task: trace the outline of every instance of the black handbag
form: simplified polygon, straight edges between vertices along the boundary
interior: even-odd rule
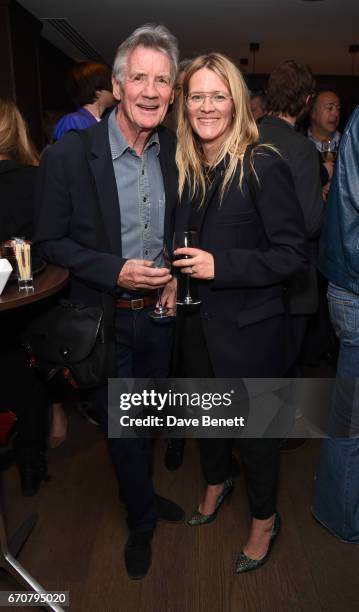
[[[46,380],[64,379],[77,389],[90,389],[105,384],[111,372],[111,366],[113,362],[114,348],[113,320],[114,316],[114,297],[106,293],[101,293],[101,306],[88,306],[63,300],[36,318],[32,319],[23,335],[23,344],[29,354],[31,363],[45,376]],[[95,213],[97,240],[99,250],[108,250],[108,241],[98,202],[97,203]],[[89,135],[84,131],[76,131],[83,143],[88,158],[90,147]]]
[[[56,379],[63,378],[76,389],[90,389],[105,384],[110,372],[112,360],[112,338],[108,336],[111,329],[106,330],[104,311],[103,308],[72,303],[62,299],[59,303],[40,316],[32,320],[23,336],[23,343],[30,356],[31,364],[49,381]]]

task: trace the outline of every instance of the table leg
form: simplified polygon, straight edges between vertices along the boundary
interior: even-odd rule
[[[38,515],[36,513],[32,513],[22,524],[16,531],[12,536],[8,544],[8,548],[10,553],[13,557],[17,557],[24,544],[35,526],[38,519]]]
[[[27,571],[16,559],[10,551],[19,551],[32,529],[37,519],[37,515],[31,515],[16,532],[10,544],[10,550],[8,545],[2,507],[0,504],[0,567],[10,574],[22,586],[27,590],[40,594],[47,592]],[[45,609],[55,612],[65,612],[62,608],[55,604],[48,603],[41,606]]]

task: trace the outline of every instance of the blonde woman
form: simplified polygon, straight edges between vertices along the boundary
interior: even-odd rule
[[[19,328],[19,321],[15,322],[15,313],[11,320],[4,320],[1,328],[2,348],[0,355],[4,382],[2,393],[3,406],[16,411],[18,418],[18,434],[14,442],[16,460],[20,471],[22,492],[26,495],[33,495],[38,489],[42,480],[47,480],[47,466],[45,453],[48,424],[48,401],[46,389],[28,367],[26,359],[14,341],[14,328]],[[15,103],[11,99],[0,99],[0,241],[6,241],[15,236],[22,236],[31,240],[33,231],[35,188],[39,156],[34,145],[30,139],[26,123]],[[49,442],[51,446],[55,446],[66,437],[67,419],[61,404],[55,402],[52,407],[52,423]],[[23,324],[26,312],[21,316]]]
[[[200,307],[178,308],[179,337],[177,359],[181,359],[188,377],[283,377],[291,366],[288,320],[284,296],[284,283],[295,273],[304,269],[307,264],[306,242],[302,216],[295,194],[289,169],[273,147],[257,145],[258,131],[250,109],[249,94],[241,74],[233,63],[223,55],[214,53],[196,58],[186,70],[178,110],[178,141],[176,158],[179,174],[179,189],[180,203],[177,210],[176,231],[194,230],[198,232],[200,248],[180,248],[175,251],[175,256],[186,255],[192,259],[179,259],[173,263],[184,274],[191,274],[193,287],[201,301]],[[252,521],[248,538],[237,559],[236,572],[240,573],[258,568],[268,559],[272,544],[279,531],[280,519],[276,509],[276,493],[279,463],[279,440],[261,439],[240,439],[239,446],[246,476]],[[224,500],[232,490],[233,484],[229,478],[231,446],[226,439],[202,439],[200,443],[201,461],[207,485],[205,496],[188,522],[191,527],[208,523],[215,518]]]
[[[6,240],[16,235],[31,237],[33,223],[32,214],[32,205],[36,174],[39,158],[35,148],[28,135],[27,127],[24,120],[14,102],[10,100],[0,98],[0,184],[1,194],[0,217],[0,240]]]

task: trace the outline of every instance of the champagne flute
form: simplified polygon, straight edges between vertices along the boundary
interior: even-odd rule
[[[167,320],[170,318],[169,309],[163,305],[161,301],[162,295],[163,287],[157,289],[158,300],[155,309],[148,313],[150,317],[156,320]],[[162,252],[162,257],[163,261],[161,262],[159,267],[163,268],[164,267],[171,271],[171,262],[169,254],[166,246],[164,245]]]
[[[322,142],[321,149],[321,155],[324,162],[329,162],[334,163],[336,159],[336,142],[333,140],[329,140]]]
[[[198,232],[194,231],[184,231],[182,232],[175,232],[173,240],[173,248],[174,252],[177,248],[188,247],[199,248]],[[183,300],[177,299],[177,305],[185,306],[200,305],[202,300],[192,297],[190,287],[191,280],[189,274],[185,274],[185,295]],[[174,255],[175,259],[187,259],[191,260],[191,257],[188,255]],[[188,266],[191,265],[189,260]]]

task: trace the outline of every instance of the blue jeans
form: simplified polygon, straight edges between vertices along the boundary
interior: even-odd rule
[[[337,336],[340,342],[340,349],[337,367],[337,377],[342,378],[351,379],[359,377],[359,295],[354,294],[344,289],[329,283],[327,295],[330,315],[331,320]]]
[[[322,444],[319,465],[317,470],[313,513],[317,519],[333,533],[346,542],[359,543],[359,438],[349,436],[359,436],[359,295],[352,294],[346,290],[329,283],[327,296],[332,323],[340,342],[340,349],[337,370],[337,380],[334,393],[330,429],[331,435],[347,437],[333,437],[325,440]]]

